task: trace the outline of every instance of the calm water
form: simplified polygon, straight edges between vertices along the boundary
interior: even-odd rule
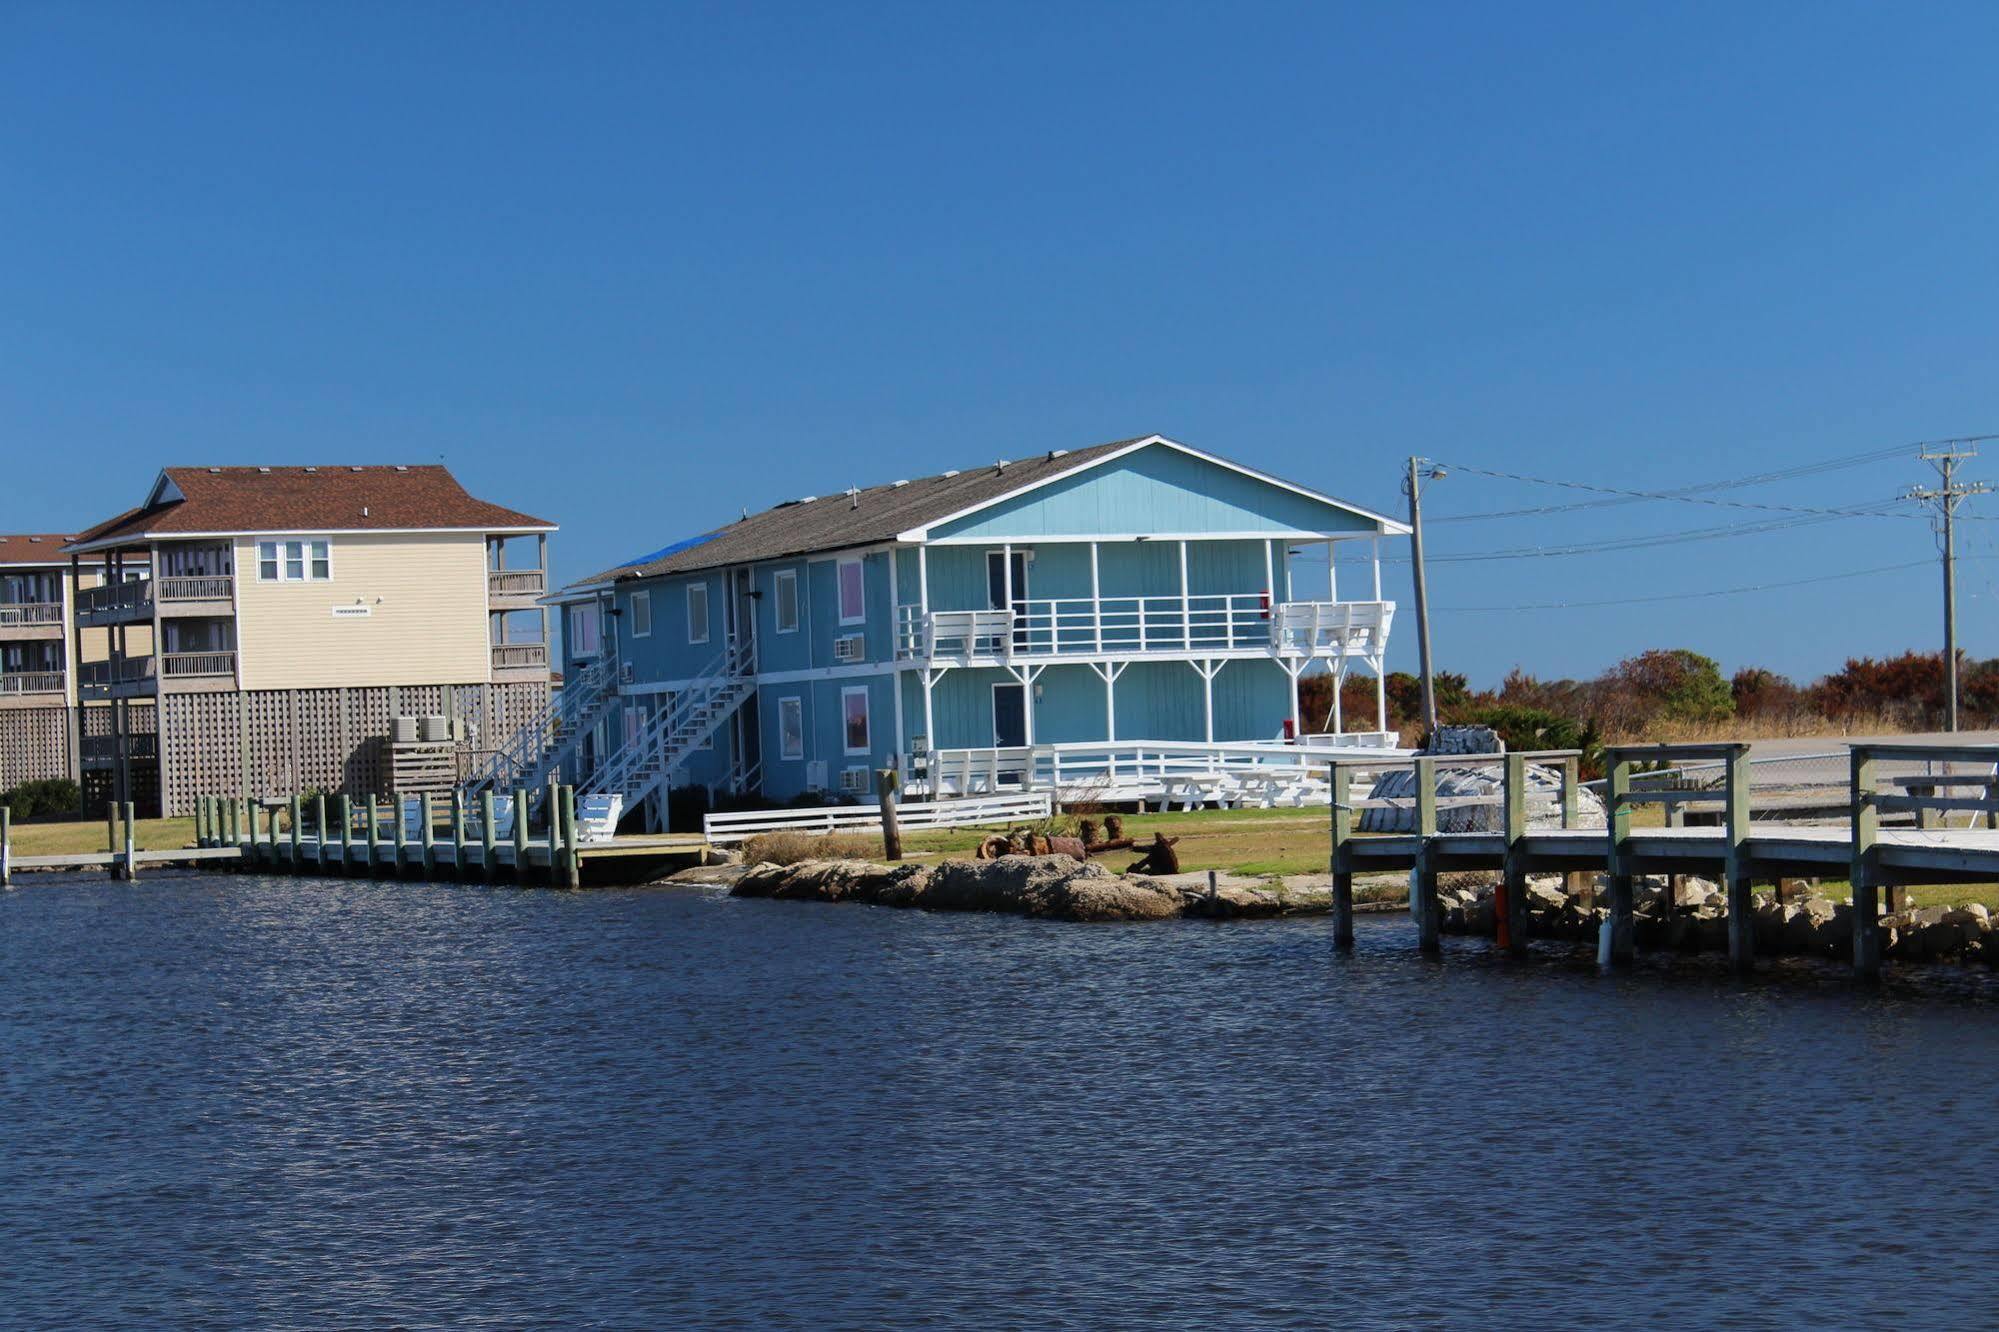
[[[1507,968],[1467,944],[1426,965],[1401,918],[1363,920],[1358,954],[1335,957],[1323,921],[1085,926],[723,898],[684,889],[571,894],[160,875],[133,889],[81,879],[37,881],[0,899],[0,1318],[20,1326],[974,1326],[1059,1327],[1612,1324],[1993,1324],[1999,1252],[1999,1007],[1979,990],[1867,996],[1809,969],[1742,987],[1704,969],[1604,980],[1563,959]]]

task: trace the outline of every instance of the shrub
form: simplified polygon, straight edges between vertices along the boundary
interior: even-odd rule
[[[1672,721],[1709,722],[1725,720],[1732,716],[1736,704],[1715,660],[1687,649],[1654,649],[1622,661],[1608,673],[1608,680],[1623,696],[1637,716],[1646,713],[1648,703],[1653,714]]]
[[[855,834],[778,831],[752,836],[741,845],[741,854],[745,864],[771,863],[781,865],[790,865],[809,860],[842,859],[874,860],[882,856],[880,838]]]
[[[53,778],[25,782],[0,796],[0,805],[9,806],[13,820],[22,821],[39,818],[74,817],[80,805],[80,795],[77,783],[67,778]]]

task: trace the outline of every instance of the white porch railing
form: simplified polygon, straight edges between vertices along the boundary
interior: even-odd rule
[[[162,603],[197,601],[229,601],[233,599],[233,577],[229,575],[164,575],[157,579],[157,596]]]
[[[929,754],[918,790],[932,798],[1021,792],[1047,792],[1063,803],[1089,800],[1179,803],[1325,804],[1328,798],[1327,765],[1333,754],[1363,751],[1391,760],[1407,752],[1393,748],[1391,735],[1372,733],[1340,737],[1341,745],[1293,745],[1275,741],[1227,743],[1141,741],[936,750]]]
[[[160,659],[161,673],[167,679],[227,678],[235,676],[236,654],[233,650],[207,652],[175,652],[163,654]]]
[[[704,816],[704,834],[711,843],[724,846],[766,832],[828,833],[843,830],[879,830],[881,813],[879,804],[718,813]],[[901,803],[897,805],[898,826],[904,831],[1005,824],[1045,819],[1052,815],[1052,798],[1045,792]]]
[[[906,659],[998,659],[1161,652],[1193,652],[1268,649],[1285,655],[1377,655],[1385,646],[1394,607],[1392,602],[1288,602],[1272,606],[1262,593],[1018,600],[1010,609],[929,610],[911,603],[897,607],[897,656]]]
[[[0,696],[39,694],[63,694],[65,678],[64,672],[59,671],[29,671],[0,674]]]
[[[62,626],[64,619],[64,608],[61,602],[0,604],[0,628],[36,626]]]

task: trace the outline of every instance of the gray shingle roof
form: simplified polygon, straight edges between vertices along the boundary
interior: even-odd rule
[[[585,584],[679,573],[881,543],[907,531],[1062,473],[1154,436],[1149,435],[1010,462],[1003,469],[992,465],[862,489],[856,495],[836,494],[783,504],[584,580]]]

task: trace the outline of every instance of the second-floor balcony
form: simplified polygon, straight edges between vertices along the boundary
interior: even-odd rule
[[[491,645],[492,668],[496,677],[512,677],[545,675],[549,667],[548,644],[541,642],[517,642]]]
[[[235,651],[200,651],[196,652],[174,652],[126,658],[119,662],[104,661],[83,663],[78,674],[78,694],[87,699],[124,698],[150,695],[162,692],[212,692],[235,688],[236,656]]]
[[[489,570],[487,576],[489,605],[496,609],[527,609],[535,606],[548,589],[546,571],[539,568]]]
[[[64,634],[64,606],[60,600],[42,602],[0,603],[0,638],[16,640],[29,639],[60,639]]]
[[[234,581],[231,575],[170,575],[82,589],[76,599],[78,622],[89,627],[134,622],[152,618],[156,607],[162,617],[195,616],[226,616],[234,613]]]
[[[0,671],[0,702],[24,699],[45,703],[52,700],[60,703],[65,693],[65,672],[61,670]]]
[[[1291,601],[1272,604],[1262,593],[1017,600],[1008,609],[928,610],[914,604],[898,607],[895,650],[899,659],[942,660],[958,664],[1038,659],[1258,653],[1290,657],[1377,656],[1385,647],[1395,604],[1386,601],[1336,602]]]

